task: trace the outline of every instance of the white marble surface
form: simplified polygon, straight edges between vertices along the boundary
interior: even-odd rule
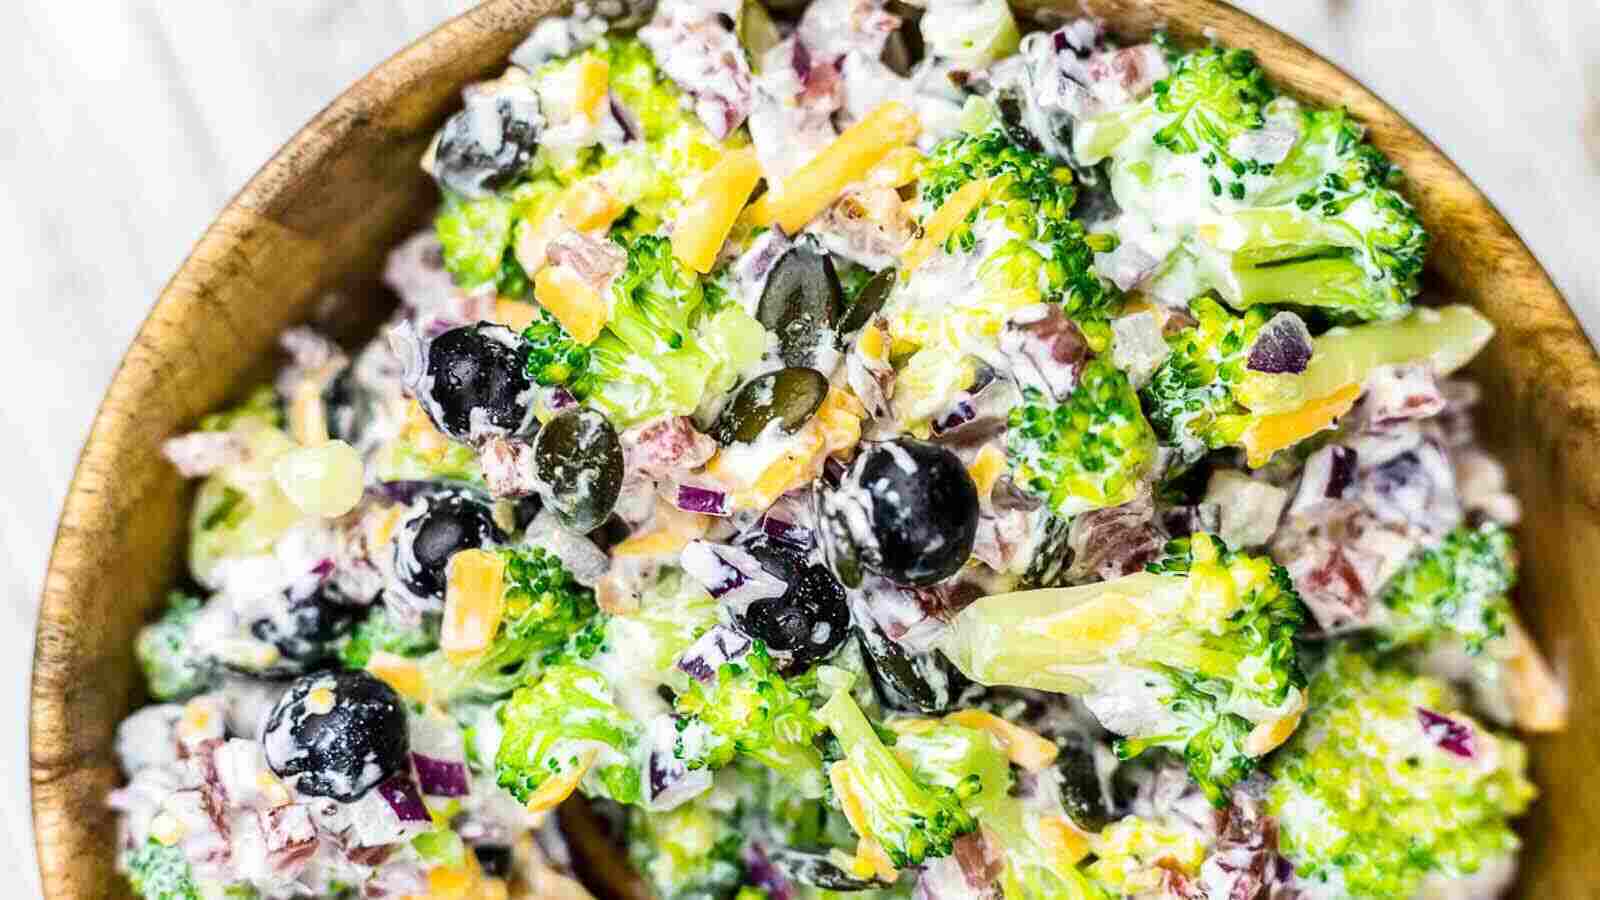
[[[6,897],[37,896],[27,799],[25,740],[27,682],[35,609],[57,511],[99,396],[155,295],[216,211],[281,142],[346,84],[413,37],[469,4],[466,0],[285,0],[273,3],[101,0],[88,4],[14,0],[0,5],[0,34],[12,36],[0,65],[7,98],[0,130],[0,209],[0,267],[14,283],[0,326],[0,457],[10,475],[0,483],[0,551],[10,562],[0,623],[0,857],[13,865],[0,879]],[[1363,80],[1420,126],[1471,175],[1522,233],[1595,335],[1600,326],[1600,56],[1600,5],[1591,0],[1245,0],[1239,5],[1289,31]]]

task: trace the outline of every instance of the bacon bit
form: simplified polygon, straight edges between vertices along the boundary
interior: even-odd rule
[[[967,709],[952,713],[945,718],[957,724],[988,733],[1000,742],[1011,761],[1027,772],[1037,772],[1051,765],[1059,754],[1059,748],[1052,742],[1037,733],[987,712],[975,709]]]
[[[534,281],[535,297],[542,306],[551,313],[575,340],[584,345],[592,343],[598,336],[607,319],[606,305],[598,293],[575,270],[563,265],[541,267]]]
[[[1297,410],[1263,416],[1243,436],[1243,445],[1247,452],[1247,460],[1250,467],[1257,468],[1265,464],[1273,454],[1333,425],[1338,418],[1349,411],[1361,394],[1361,385],[1350,384],[1324,397],[1310,401]]]
[[[1054,859],[1055,866],[1063,870],[1071,868],[1088,856],[1091,850],[1089,839],[1065,816],[1046,816],[1038,820],[1041,842]]]
[[[860,121],[849,127],[815,157],[785,179],[780,195],[767,194],[751,207],[750,217],[753,225],[779,224],[788,235],[798,233],[810,220],[829,206],[847,186],[861,180],[894,149],[912,143],[920,131],[920,123],[914,112],[902,103],[892,101],[879,105]]]
[[[427,704],[431,698],[431,692],[424,678],[420,667],[414,660],[395,654],[383,651],[375,651],[370,657],[366,670],[387,684],[403,696],[420,703]]]
[[[538,318],[539,311],[536,305],[523,301],[500,297],[495,300],[495,321],[520,333]]]
[[[1568,721],[1568,697],[1561,682],[1520,623],[1513,621],[1507,625],[1506,638],[1512,650],[1507,665],[1510,676],[1508,686],[1514,719],[1518,728],[1533,733],[1548,733],[1564,730]]]
[[[686,266],[703,275],[710,271],[739,214],[744,208],[762,173],[755,151],[748,147],[725,154],[705,176],[694,195],[679,213],[671,238],[674,256]]]
[[[504,610],[505,560],[498,554],[480,549],[467,549],[454,554],[447,565],[447,586],[445,607],[441,625],[440,645],[451,662],[461,664],[479,655],[490,646],[499,627]]]
[[[923,234],[908,247],[902,255],[902,274],[909,274],[936,252],[969,214],[979,206],[987,196],[992,185],[992,179],[977,179],[967,183],[946,198],[944,202],[924,223]]]
[[[554,808],[570,796],[595,762],[599,751],[594,747],[580,753],[576,763],[565,772],[547,780],[535,791],[526,804],[528,811],[538,813]]]

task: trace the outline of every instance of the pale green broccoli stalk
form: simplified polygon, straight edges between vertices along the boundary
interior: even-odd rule
[[[1006,439],[1007,459],[1016,485],[1042,499],[1055,515],[1069,517],[1091,509],[1120,505],[1134,498],[1141,478],[1154,460],[1157,438],[1141,411],[1139,399],[1126,375],[1108,362],[1098,358],[1085,366],[1071,394],[1061,404],[1053,404],[1034,388],[1025,389],[1023,402],[1010,411]]]
[[[958,614],[940,647],[965,675],[982,684],[1019,686],[1081,695],[1107,729],[1124,737],[1117,745],[1118,754],[1127,759],[1155,746],[1180,752],[1191,774],[1215,804],[1221,803],[1228,788],[1253,770],[1258,758],[1286,737],[1305,701],[1294,636],[1305,612],[1285,572],[1266,558],[1228,551],[1212,536],[1198,534],[1168,544],[1168,558],[1145,572],[1084,586],[1026,591],[983,597]]]
[[[540,319],[526,330],[528,373],[542,384],[567,386],[576,396],[607,413],[620,428],[663,415],[684,415],[695,411],[707,391],[730,388],[738,372],[759,358],[766,348],[766,333],[752,317],[733,305],[711,312],[700,276],[675,259],[667,238],[645,234],[624,243],[628,258],[626,270],[614,280],[608,321],[601,333],[587,348],[577,343],[551,318]]]
[[[722,665],[710,687],[694,680],[676,702],[681,736],[676,755],[691,768],[720,768],[741,754],[764,764],[787,778],[804,797],[821,797],[824,791],[822,758],[814,742],[824,728],[812,713],[810,701],[789,681],[776,672],[764,644],[758,642],[740,659]]]
[[[1198,324],[1167,337],[1170,354],[1140,393],[1143,405],[1162,444],[1176,448],[1178,466],[1186,466],[1200,459],[1209,450],[1239,444],[1252,422],[1251,411],[1240,404],[1234,390],[1245,376],[1248,352],[1262,326],[1272,317],[1272,310],[1257,306],[1238,316],[1208,296],[1193,299],[1189,307]]]
[[[633,761],[641,726],[617,706],[605,677],[596,671],[573,664],[558,664],[548,667],[535,684],[518,689],[500,712],[504,732],[495,761],[498,784],[526,804],[549,780],[576,778],[586,761],[593,764],[580,778],[584,793],[626,803],[638,802],[641,793],[639,768]]]
[[[700,797],[669,811],[663,812],[630,811],[627,830],[627,843],[629,863],[648,882],[658,900],[707,900],[732,896],[744,878],[742,853],[747,837],[734,810],[722,809]]]
[[[818,717],[837,739],[844,758],[830,766],[829,773],[835,797],[858,834],[881,848],[895,867],[901,868],[950,854],[955,839],[975,829],[977,822],[962,804],[982,790],[981,775],[964,776],[957,787],[920,783],[887,746],[846,690],[837,692],[818,712]]]
[[[1278,820],[1280,852],[1294,865],[1301,883],[1334,885],[1342,896],[1361,899],[1414,897],[1426,878],[1466,876],[1518,849],[1519,841],[1508,821],[1528,808],[1536,792],[1526,776],[1526,750],[1518,741],[1489,732],[1459,712],[1460,702],[1446,683],[1385,663],[1348,644],[1340,644],[1311,680],[1309,712],[1297,736],[1271,759],[1268,771],[1276,779],[1268,795],[1268,812]]]
[[[1381,598],[1389,614],[1379,625],[1380,640],[1386,647],[1427,646],[1442,638],[1459,638],[1469,653],[1479,654],[1487,641],[1503,636],[1514,615],[1508,595],[1516,581],[1516,557],[1512,536],[1503,527],[1490,523],[1476,528],[1461,526],[1449,533],[1439,546],[1421,552],[1390,580]]]
[[[1077,197],[1070,168],[1016,143],[997,122],[983,130],[949,138],[934,148],[924,166],[920,182],[920,208],[924,219],[938,209],[950,195],[975,179],[991,179],[990,187],[978,208],[945,242],[946,252],[971,252],[976,242],[973,225],[980,220],[1004,224],[1005,231],[1014,237],[983,262],[984,269],[1006,276],[1003,280],[1037,300],[1060,300],[1072,318],[1103,317],[1117,298],[1115,290],[1093,272],[1093,254],[1084,227],[1070,216]]]
[[[202,606],[200,599],[175,590],[168,595],[167,608],[157,621],[141,629],[135,642],[135,655],[144,674],[150,697],[162,701],[181,700],[203,692],[213,684],[214,674],[203,652],[195,646],[192,635],[194,621]]]
[[[199,423],[199,431],[227,431],[243,424],[258,424],[273,428],[282,428],[285,422],[283,406],[272,385],[263,385],[255,388],[237,405],[202,417]]]
[[[384,653],[413,658],[425,656],[438,648],[439,620],[433,616],[426,617],[415,625],[402,622],[383,605],[377,605],[369,615],[357,624],[339,651],[340,660],[344,667],[352,669],[366,668],[374,653]]]
[[[464,664],[453,663],[441,652],[433,653],[423,664],[432,692],[443,701],[464,698],[494,699],[506,695],[538,675],[546,655],[560,648],[598,613],[593,591],[579,584],[559,560],[541,548],[519,547],[497,551],[506,562],[503,617],[492,643],[481,655]]]

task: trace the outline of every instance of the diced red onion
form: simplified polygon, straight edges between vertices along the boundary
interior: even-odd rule
[[[1311,335],[1305,323],[1294,313],[1280,312],[1262,326],[1251,348],[1247,361],[1247,368],[1254,371],[1275,374],[1295,374],[1305,371],[1313,352]]]
[[[653,811],[670,810],[707,791],[712,786],[712,774],[709,768],[703,767],[691,770],[677,755],[676,749],[680,736],[678,719],[670,714],[662,714],[651,720],[648,727],[650,749],[646,765],[646,807]]]
[[[731,509],[726,492],[690,485],[678,485],[675,505],[680,509],[691,512],[724,517],[731,515]]]
[[[769,514],[762,517],[760,524],[761,531],[769,537],[777,541],[801,550],[809,550],[815,545],[815,539],[811,530],[789,521]]]
[[[623,102],[615,91],[610,91],[608,95],[608,101],[611,114],[622,128],[625,143],[639,139],[644,132],[638,117]]]
[[[414,752],[412,757],[423,793],[433,796],[444,797],[459,797],[468,795],[470,780],[467,767],[463,762],[437,758]]]
[[[941,435],[969,422],[976,418],[976,410],[971,402],[966,399],[962,399],[951,409],[931,422],[931,430],[934,435]]]
[[[400,774],[377,786],[377,791],[402,823],[431,821],[431,817],[415,782],[406,774]]]
[[[1290,515],[1297,515],[1326,501],[1342,499],[1353,482],[1357,467],[1358,454],[1354,449],[1340,445],[1330,445],[1314,453],[1307,461],[1294,499],[1290,507]]]
[[[1417,707],[1418,720],[1426,737],[1443,750],[1462,759],[1472,759],[1475,755],[1474,731],[1469,725],[1455,719],[1422,707]]]
[[[549,389],[546,399],[546,406],[553,411],[558,411],[574,405],[578,402],[576,398],[570,391],[563,387],[556,387]]]
[[[708,684],[713,682],[721,666],[743,656],[750,648],[752,643],[750,638],[738,630],[720,624],[713,627],[682,652],[675,666],[698,681]]]
[[[745,605],[756,600],[782,596],[787,590],[787,584],[766,571],[755,557],[741,548],[697,540],[689,543],[680,554],[680,562],[684,570],[699,581],[713,597],[735,605]]]
[[[793,900],[795,891],[785,874],[773,864],[760,843],[753,842],[746,846],[743,856],[747,879],[750,885],[764,890],[769,900]]]

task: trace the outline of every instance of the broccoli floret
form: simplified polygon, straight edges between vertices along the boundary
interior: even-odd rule
[[[813,714],[809,700],[775,670],[765,646],[757,641],[742,658],[722,665],[710,687],[695,680],[676,700],[676,711],[685,718],[680,720],[679,756],[692,768],[725,766],[739,754],[755,759],[783,775],[806,797],[821,797],[824,787],[821,756],[814,742],[823,729]]]
[[[204,692],[212,685],[214,674],[203,653],[195,645],[191,636],[194,622],[202,606],[201,599],[175,590],[168,597],[168,607],[157,621],[142,628],[135,642],[135,655],[145,676],[149,694],[153,699],[165,701],[182,699]]]
[[[1425,878],[1464,876],[1517,849],[1520,842],[1508,822],[1529,806],[1536,791],[1526,776],[1526,750],[1519,742],[1484,729],[1458,711],[1459,701],[1446,683],[1382,662],[1350,644],[1340,644],[1310,682],[1310,708],[1296,737],[1271,759],[1268,771],[1276,779],[1268,795],[1268,811],[1279,824],[1280,852],[1295,865],[1301,883],[1337,885],[1340,895],[1355,898],[1415,897]]]
[[[614,703],[612,688],[598,671],[571,664],[559,664],[548,667],[535,684],[518,689],[500,712],[504,732],[495,760],[498,784],[522,802],[544,797],[549,782],[568,787],[580,781],[586,793],[626,803],[638,802],[641,794],[639,768],[633,761],[641,726]]]
[[[251,391],[242,402],[235,406],[202,417],[199,423],[199,431],[226,431],[242,424],[254,423],[273,428],[282,428],[285,422],[283,405],[272,385],[261,385]]]
[[[838,741],[844,758],[830,766],[829,773],[835,797],[859,835],[880,847],[894,866],[900,868],[950,854],[955,839],[975,829],[977,822],[962,803],[983,789],[980,777],[964,778],[958,787],[919,783],[883,741],[847,691],[837,691],[817,714]]]
[[[1172,870],[1193,879],[1200,871],[1206,857],[1207,847],[1192,830],[1167,824],[1163,821],[1127,815],[1103,828],[1094,844],[1095,860],[1085,867],[1087,874],[1117,896],[1160,895]]]
[[[735,812],[721,808],[703,798],[698,798],[667,812],[632,812],[628,818],[627,839],[629,861],[650,885],[658,900],[710,900],[732,896],[745,877],[742,853],[747,837]]]
[[[476,200],[448,197],[434,224],[436,234],[440,240],[444,262],[454,281],[462,287],[472,288],[497,279],[501,272],[503,262],[511,248],[514,227],[517,221],[515,204],[506,197],[491,195]]]
[[[1215,803],[1222,803],[1226,790],[1249,772],[1292,724],[1305,699],[1294,637],[1305,612],[1286,572],[1267,558],[1229,551],[1209,534],[1170,542],[1167,558],[1146,572],[1080,587],[1017,592],[983,597],[959,613],[940,648],[971,679],[989,685],[1010,685],[1079,694],[1108,730],[1124,736],[1116,746],[1125,759],[1157,746],[1182,753],[1191,775]]]
[[[1142,476],[1156,455],[1156,437],[1141,411],[1139,399],[1125,374],[1104,360],[1098,358],[1085,366],[1072,393],[1061,404],[1053,404],[1036,389],[1026,388],[1022,403],[1010,411],[1006,441],[1007,457],[1015,484],[1044,500],[1051,511],[1060,516],[1071,516],[1090,509],[1119,505],[1132,499]]]
[[[981,204],[945,241],[946,252],[971,252],[979,241],[974,228],[980,222],[1002,227],[1007,239],[983,261],[983,269],[1001,276],[1007,286],[1025,292],[1032,300],[1059,300],[1074,319],[1103,317],[1118,297],[1114,289],[1093,272],[1093,252],[1082,224],[1070,215],[1077,196],[1070,168],[1039,152],[1020,146],[997,121],[982,131],[952,136],[935,147],[925,164],[920,181],[920,208],[924,219],[939,208],[955,192],[976,179],[991,180]]]
[[[461,665],[440,652],[432,655],[424,664],[434,696],[447,700],[464,697],[495,698],[504,696],[538,674],[546,656],[561,647],[597,614],[593,591],[579,584],[561,562],[543,549],[522,547],[498,550],[506,564],[502,619],[492,643],[482,654]]]
[[[123,859],[123,867],[135,895],[146,900],[199,900],[214,893],[202,889],[193,876],[191,867],[180,847],[166,846],[152,839],[142,846],[126,854]],[[226,886],[217,893],[231,900],[251,900],[257,893],[247,885]]]
[[[1272,310],[1257,306],[1237,316],[1210,297],[1201,296],[1192,301],[1189,308],[1198,323],[1167,338],[1170,354],[1141,392],[1144,407],[1162,443],[1177,449],[1177,464],[1184,467],[1200,459],[1209,450],[1238,444],[1252,421],[1250,410],[1239,403],[1234,390],[1245,376],[1248,351],[1261,327],[1272,317]]]
[[[1492,523],[1475,528],[1462,526],[1450,532],[1440,546],[1423,551],[1390,580],[1381,598],[1390,615],[1379,626],[1382,642],[1389,647],[1427,645],[1442,637],[1457,637],[1470,653],[1480,653],[1487,641],[1502,636],[1513,615],[1508,595],[1516,581],[1514,541],[1508,531]]]
[[[380,604],[364,619],[358,623],[339,651],[341,663],[348,669],[366,668],[374,653],[379,652],[414,658],[424,656],[438,647],[438,618],[426,617],[414,626],[401,621]]]
[[[752,317],[732,305],[711,314],[701,278],[674,257],[668,238],[645,234],[624,243],[628,258],[626,270],[614,280],[609,318],[600,335],[587,348],[580,345],[551,317],[540,318],[523,335],[529,341],[527,370],[541,384],[564,384],[578,397],[606,412],[620,427],[663,415],[684,415],[696,410],[707,390],[729,388],[737,373],[764,353],[767,334]]]

